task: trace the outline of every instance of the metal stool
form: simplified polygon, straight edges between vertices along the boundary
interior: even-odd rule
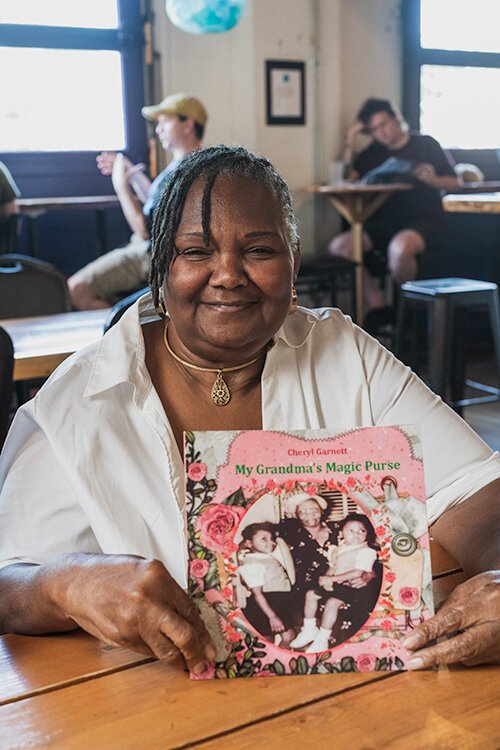
[[[355,270],[358,265],[353,261],[329,255],[324,256],[302,257],[298,277],[295,284],[299,296],[304,295],[308,296],[315,307],[329,306],[338,307],[338,293],[345,292],[348,296],[349,313],[354,320],[356,308]]]
[[[411,308],[425,306],[429,325],[428,358],[431,388],[460,413],[462,407],[480,403],[500,400],[500,389],[470,380],[464,379],[465,363],[465,314],[469,309],[482,307],[488,310],[496,360],[498,377],[500,378],[500,308],[498,288],[496,283],[460,278],[441,278],[407,282],[401,286],[395,341],[395,354],[400,358],[403,352],[403,337],[408,313]],[[490,395],[471,398],[463,398],[464,384]]]

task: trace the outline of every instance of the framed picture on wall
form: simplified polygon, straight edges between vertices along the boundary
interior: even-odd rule
[[[305,125],[305,63],[301,61],[268,60],[265,64],[266,68],[266,125]]]

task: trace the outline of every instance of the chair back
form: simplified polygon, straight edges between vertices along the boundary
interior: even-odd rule
[[[0,318],[6,318],[25,317],[66,312],[71,311],[71,304],[65,276],[49,263],[28,256],[17,254],[0,255]]]
[[[21,223],[21,214],[12,214],[0,220],[0,254],[11,253],[15,251],[16,241],[20,231]]]
[[[12,396],[14,351],[11,338],[5,330],[0,327],[0,451],[2,447],[8,430]]]
[[[124,298],[118,301],[112,308],[105,322],[103,332],[105,333],[119,320],[129,307],[135,303],[140,297],[149,291],[149,287],[145,287],[136,291]]]

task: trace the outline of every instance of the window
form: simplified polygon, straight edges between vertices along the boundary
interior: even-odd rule
[[[500,23],[500,2],[496,0],[409,0],[403,4],[405,51],[405,94],[404,108],[413,126],[437,138],[443,147],[455,150],[500,150],[500,37],[498,30]]]
[[[85,3],[68,2],[67,0],[18,0],[14,3],[10,0],[0,0],[0,23],[66,27],[97,28],[118,28],[118,15],[117,0],[85,0]]]
[[[125,148],[125,134],[121,62],[119,52],[110,50],[80,50],[0,47],[0,69],[17,71],[14,77],[2,76],[0,84],[0,152],[36,152],[121,150]]]
[[[102,150],[124,150],[133,161],[148,162],[147,126],[141,114],[144,97],[143,16],[151,12],[149,0],[0,0],[0,160],[6,164],[25,198],[40,196],[102,195],[114,192],[111,179],[101,175],[96,166],[96,154]],[[87,211],[61,212],[53,211],[37,218],[38,253],[40,257],[53,263],[66,274],[72,273],[94,257],[96,213]],[[116,209],[106,212],[108,248],[124,244],[130,233],[122,212]],[[27,222],[23,220],[22,233],[17,241],[20,252],[33,252]]]
[[[95,170],[95,153],[105,149],[133,151],[136,158],[145,158],[146,132],[140,109],[144,99],[142,46],[143,40],[140,0],[87,0],[83,3],[75,3],[64,0],[0,0],[0,65],[3,72],[0,84],[0,158],[12,165],[14,174],[28,172],[22,158],[29,158],[29,171],[41,171],[49,156],[52,169],[61,163],[63,172],[81,172],[85,153],[91,169]],[[64,163],[56,157],[59,153],[64,157]]]

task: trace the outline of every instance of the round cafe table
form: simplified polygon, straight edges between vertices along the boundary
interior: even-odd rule
[[[368,185],[358,182],[342,182],[334,185],[312,186],[312,191],[326,196],[341,215],[350,224],[353,234],[353,259],[358,264],[356,270],[356,319],[360,325],[363,318],[363,225],[394,192],[412,189],[412,185],[407,183],[379,184]]]

